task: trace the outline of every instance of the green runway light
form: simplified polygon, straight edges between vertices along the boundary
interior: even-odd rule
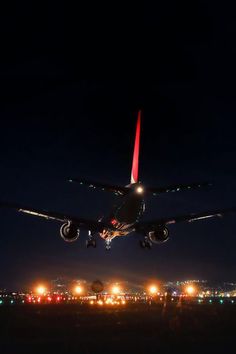
[[[220,303],[223,304],[223,300],[221,298]]]
[[[0,300],[0,304],[4,303],[2,302],[4,301]]]
[[[209,303],[212,303],[212,300],[209,300]]]
[[[10,303],[13,304],[14,302],[14,300],[11,300]]]
[[[234,303],[234,300],[231,300],[231,303]]]

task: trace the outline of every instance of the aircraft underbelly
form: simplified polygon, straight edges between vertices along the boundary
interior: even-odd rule
[[[106,239],[110,239],[110,240],[116,237],[125,236],[130,233],[131,230],[127,231],[123,231],[116,229],[118,230],[110,230],[104,229],[100,234],[101,237],[106,240]]]
[[[111,223],[111,228],[107,228],[103,230],[100,234],[101,237],[106,240],[108,239],[110,240],[116,237],[125,236],[132,232],[134,224],[137,222],[143,211],[144,207],[143,199],[136,195],[129,195],[118,208],[116,208],[112,217],[109,222]]]
[[[126,199],[122,205],[118,208],[115,214],[115,217],[118,222],[122,224],[132,224],[136,222],[139,217],[140,213],[142,209],[142,200],[135,196],[130,197]]]

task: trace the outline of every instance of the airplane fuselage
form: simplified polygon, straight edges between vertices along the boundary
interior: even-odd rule
[[[104,240],[111,239],[118,236],[124,236],[133,231],[134,229],[134,225],[139,221],[143,214],[145,209],[145,205],[142,193],[138,193],[137,189],[131,189],[129,193],[122,198],[118,206],[116,206],[114,210],[109,217],[103,220],[112,226],[103,230],[100,235]]]

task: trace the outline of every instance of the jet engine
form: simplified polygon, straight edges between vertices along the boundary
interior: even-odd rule
[[[159,244],[157,243],[162,243],[166,242],[169,238],[169,230],[165,227],[161,227],[157,229],[148,233],[148,236],[151,242],[154,243]]]
[[[60,229],[60,234],[64,241],[69,242],[73,242],[77,240],[79,236],[80,231],[75,224],[74,224],[69,221],[68,222],[63,224]]]

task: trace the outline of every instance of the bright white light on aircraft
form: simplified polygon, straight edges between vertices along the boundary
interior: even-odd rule
[[[138,186],[136,189],[136,192],[140,194],[143,193],[144,190],[142,186]]]

